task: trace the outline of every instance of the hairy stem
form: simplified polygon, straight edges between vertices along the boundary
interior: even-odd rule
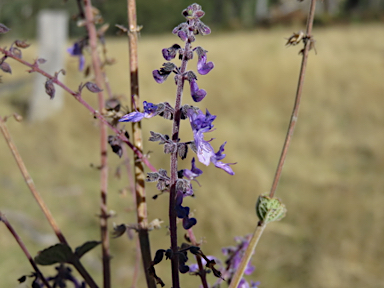
[[[108,121],[100,112],[96,110],[88,103],[82,98],[80,92],[76,92],[67,86],[52,75],[39,68],[37,63],[32,64],[17,57],[7,50],[0,47],[0,52],[8,57],[13,59],[18,62],[30,68],[29,73],[36,72],[52,80],[52,82],[56,84],[62,88],[70,94],[88,110],[91,112],[94,117],[99,119],[113,131],[114,131],[121,140],[126,143],[147,167],[153,172],[157,170],[143,154],[139,149],[138,149],[127,139],[122,131],[112,125]]]
[[[100,178],[100,195],[101,199],[100,208],[101,211],[100,216],[100,222],[102,254],[103,272],[103,280],[104,288],[111,288],[110,258],[109,244],[108,221],[109,216],[107,204],[108,186],[108,169],[107,146],[107,127],[103,121],[99,121],[100,129],[100,153],[101,159]],[[92,65],[95,75],[95,82],[98,87],[102,87],[103,81],[103,75],[101,69],[101,62],[97,50],[97,32],[95,27],[91,1],[89,0],[84,0],[86,24],[89,38],[89,43],[91,50]],[[102,111],[104,107],[104,97],[103,92],[98,92],[98,105],[99,111]]]
[[[279,181],[288,149],[293,133],[297,120],[300,102],[303,86],[308,54],[310,47],[310,42],[306,41],[303,51],[302,62],[299,77],[298,85],[296,93],[295,102],[286,137],[277,169],[269,196],[273,198]],[[265,228],[266,224],[260,221],[257,226],[255,231],[251,238],[248,246],[240,265],[236,271],[229,288],[237,288],[240,281],[243,276],[245,269],[253,254],[255,250],[259,240]],[[307,21],[307,26],[306,33],[307,37],[311,35],[315,12],[316,0],[311,0],[311,4],[309,13]]]
[[[28,187],[36,201],[42,210],[50,225],[51,226],[60,242],[69,246],[66,239],[59,228],[56,222],[47,206],[39,193],[36,188],[33,180],[28,172],[28,171],[15,144],[14,144],[7,128],[4,121],[0,116],[0,129],[14,157],[24,179]],[[80,261],[73,265],[82,276],[88,285],[92,288],[97,288],[97,285],[93,279],[85,269],[82,265]]]
[[[288,150],[298,118],[300,103],[304,81],[306,70],[307,60],[310,47],[310,42],[306,40],[302,55],[302,59],[301,66],[298,83],[294,105],[284,144],[282,150],[280,158],[278,163],[277,168],[269,195],[270,197],[274,197],[281,175],[281,174],[287,154]],[[313,22],[315,14],[316,0],[311,0],[310,8],[308,17],[307,21],[306,36],[310,37],[312,32]]]
[[[34,260],[21,239],[12,226],[6,218],[4,214],[0,212],[0,221],[3,222],[13,236],[28,259],[33,268],[38,276],[47,288],[51,288],[50,284],[48,282],[43,275],[37,266]]]
[[[209,287],[207,282],[206,275],[207,274],[204,266],[202,263],[202,258],[200,255],[196,254],[195,256],[199,269],[199,276],[201,280],[203,287],[203,288],[207,288]],[[193,246],[198,246],[195,235],[194,234],[192,228],[191,228],[186,232],[188,232],[188,236]]]
[[[229,286],[229,288],[237,288],[243,276],[245,270],[255,250],[259,240],[266,226],[265,224],[264,224],[260,221],[257,226],[250,240],[247,248],[241,261],[241,262],[234,275]]]
[[[141,254],[147,285],[150,288],[156,288],[155,280],[149,273],[148,269],[152,260],[148,230],[148,224],[147,207],[145,185],[145,179],[144,166],[135,153],[134,158],[134,166],[135,186],[137,221],[138,221],[139,229],[138,233],[140,245]],[[127,0],[128,30],[127,34],[129,42],[129,61],[130,77],[131,105],[132,109],[139,106],[140,99],[139,94],[138,67],[137,36],[137,23],[136,4],[135,0]],[[142,152],[143,150],[143,144],[141,122],[133,123],[132,124],[132,142],[135,147]]]
[[[176,183],[178,176],[177,174],[178,170],[178,153],[177,151],[171,154],[171,183],[169,205],[169,221],[171,244],[171,248],[173,252],[173,255],[177,255],[178,247],[177,242],[177,228],[176,223],[177,217],[175,208],[176,206],[176,197],[177,193],[176,188]],[[181,115],[181,110],[182,96],[184,85],[185,80],[183,75],[186,70],[188,60],[186,60],[186,55],[190,50],[191,45],[188,40],[185,46],[184,53],[180,69],[180,73],[176,77],[177,89],[175,105],[174,107],[175,111],[172,133],[172,139],[174,143],[178,143],[179,139],[179,134]],[[179,281],[178,258],[179,257],[175,256],[171,258],[172,282],[172,288],[179,288]]]

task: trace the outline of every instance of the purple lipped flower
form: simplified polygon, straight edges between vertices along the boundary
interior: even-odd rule
[[[151,118],[157,115],[156,113],[158,106],[153,104],[146,101],[144,101],[143,104],[144,112],[137,112],[139,111],[132,112],[123,116],[123,117],[119,119],[119,122],[138,122],[142,120],[144,118]]]
[[[68,48],[67,51],[71,56],[78,57],[79,59],[79,71],[83,71],[85,63],[85,58],[83,54],[83,46],[82,42],[75,42],[73,46]]]
[[[195,163],[195,159],[194,156],[191,162],[192,166],[191,170],[185,169],[183,171],[183,176],[189,180],[193,180],[199,176],[203,173],[200,169],[196,167]]]
[[[177,71],[177,69],[176,65],[170,62],[167,62],[163,64],[163,67],[158,70],[153,70],[152,74],[156,82],[160,84],[164,82],[172,72],[174,72],[175,68]]]
[[[230,175],[234,175],[234,173],[230,166],[236,163],[224,163],[220,161],[226,156],[223,154],[224,148],[225,143],[222,145],[217,153],[215,153],[213,148],[208,141],[204,141],[204,133],[212,131],[213,127],[212,123],[216,117],[216,116],[210,114],[207,109],[205,116],[201,110],[196,111],[190,108],[187,113],[193,131],[194,137],[194,141],[197,151],[197,156],[199,161],[203,164],[207,166],[212,163],[218,168],[222,169]]]
[[[197,70],[199,74],[204,75],[208,74],[214,67],[214,66],[213,62],[208,62],[207,64],[207,57],[206,52],[209,52],[205,50],[201,47],[199,46],[193,49],[197,54],[198,56]]]
[[[181,48],[180,45],[176,44],[174,44],[174,45],[168,48],[166,48],[162,49],[162,52],[164,59],[168,61],[174,59]]]
[[[195,102],[199,102],[204,99],[207,93],[206,92],[204,89],[199,89],[198,85],[195,79],[192,79],[188,82],[190,83],[190,87],[191,95],[193,99]]]

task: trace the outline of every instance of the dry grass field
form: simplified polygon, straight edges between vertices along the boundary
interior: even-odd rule
[[[251,279],[261,281],[260,287],[313,288],[382,287],[384,280],[384,148],[384,25],[370,25],[321,28],[314,28],[318,55],[311,51],[298,124],[277,193],[289,209],[286,218],[267,227],[253,259],[256,270]],[[204,242],[203,249],[206,254],[221,257],[221,247],[234,245],[233,236],[251,234],[257,221],[254,208],[257,196],[269,190],[280,153],[293,103],[300,63],[299,47],[285,48],[284,38],[291,36],[292,29],[277,29],[199,37],[196,43],[209,51],[207,58],[215,63],[215,69],[208,75],[199,77],[199,86],[209,93],[199,106],[217,116],[213,144],[216,149],[226,140],[226,162],[235,162],[235,177],[213,167],[205,168],[195,198],[186,200],[198,220],[195,235]],[[45,199],[70,243],[75,246],[98,237],[99,173],[90,164],[99,164],[97,123],[86,109],[66,94],[65,108],[46,121],[34,123],[9,121],[8,126],[38,189]],[[6,214],[33,254],[56,241],[42,213],[34,202],[4,141],[0,139],[0,210]],[[168,101],[172,104],[175,91],[172,79],[161,85],[152,80],[151,71],[162,65],[161,49],[179,41],[175,36],[141,37],[139,46],[141,95],[143,100],[154,102]],[[25,68],[10,60],[14,75],[4,75],[0,90],[0,115],[23,112],[32,89]],[[6,229],[0,225],[0,287],[18,287],[17,278],[31,271],[31,267]],[[136,242],[120,238],[111,242],[114,287],[130,287]],[[111,172],[109,207],[118,213],[110,222],[135,222],[131,195],[118,192],[129,183],[123,171],[121,181],[112,176],[121,161],[110,152]],[[108,39],[109,54],[117,59],[117,64],[106,69],[115,94],[128,95],[127,47],[125,39]],[[149,199],[149,219],[160,218],[167,222],[167,196],[163,195],[156,200]],[[169,163],[157,143],[146,143],[146,149],[152,151],[151,160],[155,167],[168,169]],[[151,130],[169,134],[171,124],[161,117],[144,121],[144,136]],[[77,68],[76,60],[68,57],[66,83],[75,89],[83,79]],[[84,257],[84,263],[100,282],[100,250],[96,249]],[[152,250],[169,247],[165,224],[162,229],[151,233]],[[160,263],[157,274],[170,286],[169,263]],[[184,288],[199,287],[198,277],[184,275],[181,279]],[[36,47],[32,46],[25,54],[24,59],[36,58]],[[7,85],[21,79],[28,84],[6,89]],[[84,97],[95,106],[96,96],[89,93]],[[148,185],[148,196],[156,194],[155,185]],[[183,101],[192,104],[188,91]],[[190,139],[192,133],[184,132],[184,140]]]

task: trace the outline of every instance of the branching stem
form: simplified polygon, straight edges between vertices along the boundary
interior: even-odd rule
[[[282,150],[280,158],[278,163],[277,168],[269,195],[270,197],[274,197],[281,175],[284,164],[287,154],[288,150],[298,118],[300,103],[303,87],[306,69],[308,55],[310,47],[310,41],[306,41],[305,44],[302,55],[302,59],[301,66],[298,83],[294,105],[284,144]],[[307,21],[306,36],[309,37],[311,36],[316,5],[316,0],[311,0],[310,8],[308,17]]]
[[[12,226],[6,218],[4,214],[0,212],[0,221],[3,222],[13,236],[28,259],[33,268],[38,276],[47,288],[51,288],[50,284],[48,282],[43,275],[39,269],[31,255],[23,242]]]
[[[110,256],[109,245],[108,222],[109,214],[107,205],[108,187],[108,168],[107,145],[107,127],[104,122],[100,120],[99,122],[100,134],[100,155],[101,159],[100,178],[100,221],[101,239],[103,271],[103,283],[104,288],[111,288]],[[103,75],[101,69],[101,62],[97,50],[97,35],[92,8],[91,0],[84,0],[86,24],[89,38],[89,45],[91,49],[92,66],[95,76],[95,82],[98,87],[102,87],[103,81]],[[102,91],[98,93],[98,105],[99,111],[102,111],[104,107],[104,95]]]
[[[100,120],[116,133],[119,138],[128,145],[143,163],[152,171],[157,171],[155,167],[151,164],[147,157],[128,140],[121,131],[108,122],[108,121],[100,112],[96,110],[87,102],[83,99],[80,92],[76,92],[57,79],[57,78],[41,69],[40,69],[36,63],[32,64],[19,58],[15,56],[10,52],[4,48],[0,48],[0,52],[8,57],[13,59],[22,64],[30,68],[29,73],[36,72],[52,80],[52,82],[59,86],[70,94],[88,110],[89,110],[94,117]]]
[[[60,242],[69,246],[66,239],[59,228],[55,220],[40,194],[36,188],[34,182],[29,173],[16,146],[13,142],[4,120],[0,117],[0,129],[8,145],[13,156],[28,187],[36,201],[42,210],[50,225],[51,226]],[[96,283],[83,266],[79,260],[73,265],[76,269],[82,276],[88,285],[92,288],[98,288]]]

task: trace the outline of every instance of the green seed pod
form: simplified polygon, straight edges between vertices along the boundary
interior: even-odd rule
[[[265,195],[260,195],[257,201],[256,206],[256,211],[258,218],[266,224],[273,221],[278,221],[285,217],[286,211],[287,211],[284,204],[277,198],[272,198]]]

